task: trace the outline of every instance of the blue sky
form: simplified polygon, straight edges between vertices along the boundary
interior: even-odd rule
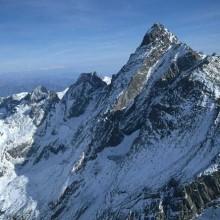
[[[130,54],[140,43],[146,31],[153,23],[158,22],[162,23],[178,36],[181,40],[187,43],[193,48],[206,53],[210,53],[215,52],[220,53],[220,0],[214,0],[107,0],[0,0],[0,73],[15,72],[33,72],[35,75],[37,71],[50,71],[57,70],[64,71],[80,72],[97,71],[105,74],[116,73],[127,60]]]

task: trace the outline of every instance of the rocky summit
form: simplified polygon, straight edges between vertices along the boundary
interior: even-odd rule
[[[0,98],[0,220],[33,220],[37,219],[76,220],[159,220],[220,219],[220,83],[220,57],[216,55],[206,55],[199,53],[180,41],[177,37],[161,24],[154,24],[146,34],[139,46],[119,72],[112,76],[111,83],[106,84],[96,73],[85,73],[63,93],[59,95],[40,86],[31,93],[22,93]]]

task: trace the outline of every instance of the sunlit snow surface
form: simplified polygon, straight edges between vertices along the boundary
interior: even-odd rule
[[[66,88],[66,89],[60,92],[57,92],[57,94],[60,100],[61,99],[62,99],[64,95],[65,95],[69,88]]]
[[[102,80],[108,85],[111,84],[111,77],[109,76],[104,76]]]

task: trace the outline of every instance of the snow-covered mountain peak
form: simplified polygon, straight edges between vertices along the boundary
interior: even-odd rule
[[[12,97],[0,98],[0,219],[23,219],[27,220],[50,219],[103,220],[118,219],[123,220],[127,219],[190,220],[195,218],[209,207],[218,206],[220,197],[220,97],[220,58],[216,56],[205,56],[198,53],[185,44],[181,43],[162,25],[156,24],[148,31],[143,42],[131,56],[128,61],[118,73],[112,77],[112,83],[108,85],[94,73],[83,73],[76,82],[68,87],[69,89],[58,95],[41,87],[36,88],[32,93],[15,95]]]
[[[71,85],[66,93],[63,97],[62,102],[64,103],[65,107],[65,113],[66,117],[74,117],[78,116],[84,112],[88,106],[91,100],[92,101],[95,97],[99,95],[99,93],[108,85],[99,77],[98,77],[96,73],[82,73],[76,82],[72,85]]]
[[[46,98],[47,97],[49,93],[47,89],[43,86],[39,86],[35,88],[31,94],[31,101],[36,102],[42,101],[41,100]]]
[[[126,65],[123,66],[123,67],[116,76],[113,76],[112,83],[112,88],[113,92],[117,93],[118,99],[115,104],[115,110],[119,110],[125,108],[132,103],[136,96],[141,93],[142,89],[146,86],[151,86],[168,70],[176,67],[175,71],[180,72],[185,69],[192,67],[192,66],[197,64],[202,57],[198,53],[194,51],[188,46],[180,42],[175,35],[174,35],[166,28],[160,24],[154,24],[145,35],[143,40],[140,46],[136,50],[130,57]]]
[[[45,102],[43,103],[41,104],[50,103],[54,103],[58,102],[59,98],[56,92],[47,90],[44,86],[39,86],[35,88],[30,94],[30,100],[32,103],[36,103]]]
[[[93,86],[98,86],[96,87],[103,86],[104,84],[104,83],[100,77],[95,73],[97,72],[92,72],[94,73],[82,73],[79,77],[75,84],[80,85],[78,84],[83,84],[88,83]]]
[[[172,33],[163,25],[159,23],[155,23],[147,32],[145,35],[141,44],[141,48],[142,46],[146,46],[152,43],[153,44],[157,43],[158,42],[163,42],[167,44],[177,43],[178,42],[178,38]]]

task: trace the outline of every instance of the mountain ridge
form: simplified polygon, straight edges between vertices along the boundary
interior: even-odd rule
[[[219,156],[219,144],[220,140],[219,123],[220,75],[220,56],[206,56],[195,51],[181,42],[161,24],[154,24],[144,37],[141,44],[118,73],[112,76],[110,85],[105,82],[94,73],[85,73],[59,98],[57,94],[49,91],[45,88],[39,87],[30,93],[0,99],[0,219],[109,219],[174,219],[192,219],[196,217],[209,207],[217,206],[220,195]]]

